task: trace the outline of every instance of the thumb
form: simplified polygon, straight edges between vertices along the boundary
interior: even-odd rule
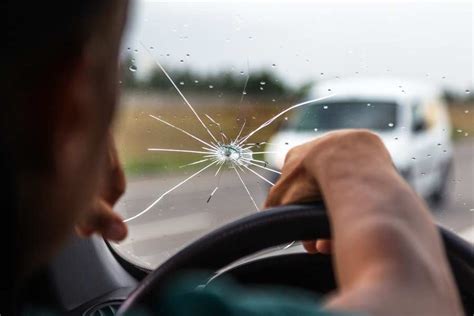
[[[126,225],[118,214],[114,212],[110,205],[103,200],[99,200],[87,216],[78,223],[75,228],[77,234],[82,237],[88,237],[95,233],[102,235],[103,238],[114,241],[121,241],[127,236],[128,230]]]

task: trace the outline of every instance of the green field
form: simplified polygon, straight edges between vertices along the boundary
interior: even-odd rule
[[[154,110],[149,107],[144,108],[134,107],[124,107],[118,114],[114,129],[119,153],[127,174],[137,176],[163,171],[174,170],[178,167],[196,160],[201,156],[197,154],[158,152],[150,152],[146,148],[154,147],[176,149],[201,150],[201,143],[182,133],[150,117],[150,113],[176,126],[180,127],[202,139],[207,141],[211,139],[202,126],[190,110],[184,104],[177,104],[160,110]],[[222,126],[222,130],[228,138],[235,138],[245,120],[246,124],[242,134],[244,135],[254,129],[287,106],[270,104],[256,107],[246,106],[237,106],[201,107],[196,109],[204,122],[209,123],[209,127],[215,135],[219,135],[219,128],[203,115],[207,114]],[[248,141],[260,142],[265,141],[276,131],[283,118],[263,129]]]
[[[174,129],[149,117],[151,113],[207,141],[211,138],[205,131],[191,111],[183,104],[178,102],[175,104],[158,107],[158,109],[148,106],[123,106],[119,112],[114,128],[119,152],[127,174],[131,176],[144,176],[158,172],[175,171],[178,167],[199,159],[200,154],[167,153],[161,152],[151,152],[146,149],[152,147],[179,149],[201,150],[201,143]],[[195,108],[205,123],[212,124],[208,127],[218,136],[219,128],[211,123],[203,114],[207,114],[221,125],[224,133],[230,138],[235,138],[245,119],[247,124],[242,134],[250,132],[271,117],[287,107],[291,103],[249,104],[241,105],[237,104],[203,106]],[[464,104],[450,106],[450,112],[453,128],[453,139],[458,140],[474,135],[474,104]],[[285,118],[281,118],[254,136],[249,141],[260,142],[268,140]],[[197,166],[189,166],[189,169]]]

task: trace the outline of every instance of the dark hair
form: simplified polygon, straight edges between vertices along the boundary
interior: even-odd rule
[[[0,198],[2,214],[2,223],[0,229],[4,235],[1,239],[6,246],[7,252],[8,267],[2,275],[1,300],[2,314],[14,314],[14,287],[18,286],[17,261],[22,246],[17,244],[19,219],[16,195],[18,190],[18,173],[26,168],[36,168],[40,164],[46,164],[48,159],[41,157],[47,149],[41,148],[41,144],[35,144],[36,138],[40,139],[28,122],[37,119],[47,119],[49,110],[47,106],[38,110],[36,100],[32,100],[33,92],[38,92],[38,87],[43,87],[45,82],[53,84],[59,78],[61,70],[67,61],[82,53],[83,48],[92,35],[105,22],[101,18],[109,7],[117,3],[115,0],[66,0],[52,1],[30,0],[23,1],[15,0],[6,0],[3,5],[3,12],[7,14],[6,25],[2,28],[4,47],[0,86],[2,99],[0,109],[0,173],[2,177],[0,188]],[[29,152],[22,149],[26,142],[33,144]],[[44,111],[40,118],[34,117],[25,118]],[[47,122],[38,126],[47,128]]]
[[[4,50],[4,65],[0,74],[1,78],[2,102],[0,124],[0,137],[9,143],[17,141],[22,131],[22,125],[25,117],[37,111],[37,100],[32,100],[32,91],[37,96],[48,91],[38,91],[45,83],[53,85],[61,76],[61,72],[74,57],[82,53],[85,44],[91,36],[105,22],[101,18],[109,7],[118,2],[114,0],[62,0],[50,1],[28,0],[24,1],[14,0],[6,0],[4,7],[7,16],[3,39],[6,43]],[[47,109],[45,105],[41,110],[42,118],[47,118]]]

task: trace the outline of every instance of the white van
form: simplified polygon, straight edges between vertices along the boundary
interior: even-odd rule
[[[310,104],[297,110],[281,129],[269,140],[268,151],[277,154],[267,154],[265,158],[268,163],[278,169],[282,167],[286,153],[292,147],[320,136],[329,131],[346,128],[365,128],[373,130],[380,136],[391,154],[394,162],[399,171],[422,197],[440,200],[445,196],[446,183],[452,160],[451,126],[446,106],[441,96],[441,89],[422,83],[398,79],[377,78],[355,79],[336,79],[320,83],[315,86],[308,99],[312,99],[334,93],[335,96],[320,103]]]

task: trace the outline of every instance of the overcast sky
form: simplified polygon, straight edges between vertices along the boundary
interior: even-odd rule
[[[208,72],[231,68],[237,72],[247,71],[247,60],[251,70],[269,67],[294,84],[337,76],[344,77],[370,75],[387,75],[431,80],[462,91],[473,88],[473,1],[351,1],[225,1],[204,2],[162,1],[139,0],[136,4],[130,23],[124,52],[129,46],[137,61],[138,72],[143,74],[152,66],[150,57],[140,45],[140,40],[148,47],[153,46],[152,54],[166,66],[172,69],[187,67]]]

